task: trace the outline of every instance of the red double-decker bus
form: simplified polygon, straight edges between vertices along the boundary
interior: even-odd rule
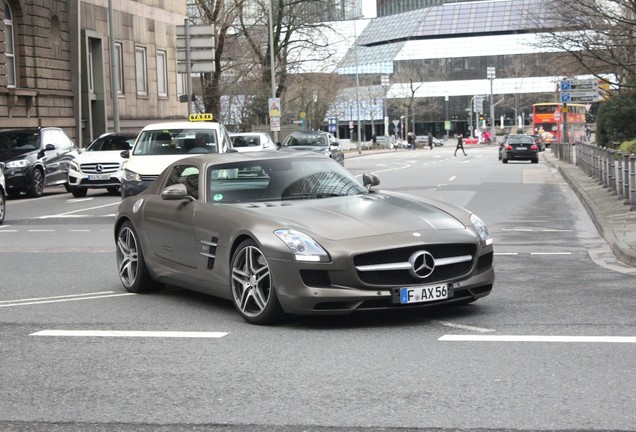
[[[563,141],[563,103],[553,103],[538,103],[533,105],[533,115],[532,119],[533,133],[541,136],[548,147],[553,142],[559,143]],[[586,115],[586,108],[584,104],[567,103],[567,120],[568,142],[583,141],[585,136]]]

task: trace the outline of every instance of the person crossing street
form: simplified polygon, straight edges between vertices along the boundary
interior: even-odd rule
[[[456,148],[454,153],[454,157],[456,157],[457,153],[457,152],[460,148],[463,153],[465,157],[466,155],[466,153],[464,149],[463,142],[463,136],[462,134],[458,134],[458,136]]]

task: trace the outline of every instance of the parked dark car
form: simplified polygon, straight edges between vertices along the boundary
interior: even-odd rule
[[[541,136],[537,134],[534,134],[530,135],[534,140],[538,147],[539,151],[545,151],[546,146],[545,142]]]
[[[331,133],[320,131],[313,131],[305,132],[297,131],[291,133],[286,137],[281,146],[281,150],[287,150],[310,151],[326,155],[330,157],[340,164],[344,166],[344,154],[341,149],[338,142]]]
[[[500,147],[501,155],[501,159],[504,164],[511,160],[529,160],[533,163],[538,163],[538,147],[531,135],[508,135]]]
[[[68,189],[68,176],[69,162],[78,155],[78,150],[72,140],[62,129],[55,127],[43,127],[41,128],[6,129],[0,130],[0,161],[5,162],[4,173],[6,184],[6,192],[8,196],[15,197],[24,192],[30,197],[38,197],[42,195],[44,187],[49,186],[63,185]]]

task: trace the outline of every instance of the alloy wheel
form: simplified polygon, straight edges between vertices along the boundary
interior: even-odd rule
[[[258,317],[264,311],[274,294],[272,289],[269,266],[261,251],[256,246],[246,246],[238,252],[233,261],[232,268],[232,291],[236,306],[242,314],[248,317]]]
[[[125,226],[118,232],[117,243],[117,259],[119,275],[122,282],[125,287],[128,288],[132,287],[136,282],[139,270],[139,258],[137,238],[131,228]]]

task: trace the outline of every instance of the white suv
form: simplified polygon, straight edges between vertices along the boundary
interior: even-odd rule
[[[123,172],[122,166],[126,160],[121,155],[122,151],[130,150],[138,133],[106,133],[97,138],[85,149],[80,149],[80,154],[69,163],[68,183],[70,191],[74,197],[85,197],[88,189],[104,189],[113,194],[119,194]]]
[[[170,163],[194,154],[213,153],[224,153],[233,147],[225,126],[216,122],[192,122],[182,121],[178,122],[158,123],[149,125],[143,128],[136,140],[133,149],[125,155],[128,159],[124,166],[124,172],[121,189],[122,198],[135,195],[145,190],[161,173]]]

